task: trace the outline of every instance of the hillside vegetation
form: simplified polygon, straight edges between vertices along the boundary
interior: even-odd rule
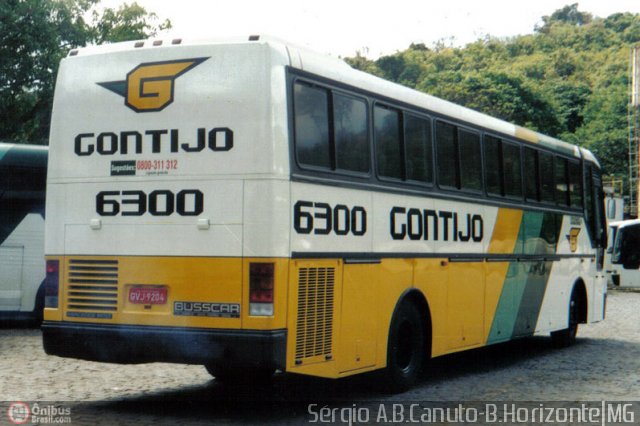
[[[534,34],[502,39],[487,37],[460,48],[439,43],[431,47],[414,43],[406,50],[372,61],[361,55],[346,59],[353,67],[422,91],[590,149],[597,155],[604,167],[604,173],[624,177],[628,175],[628,114],[631,47],[640,43],[640,14],[618,13],[605,18],[600,18],[578,11],[578,4],[572,4],[542,18],[542,25],[536,28]]]

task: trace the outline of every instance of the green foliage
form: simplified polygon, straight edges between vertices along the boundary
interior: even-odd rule
[[[533,34],[503,39],[486,37],[461,48],[452,47],[440,41],[431,48],[421,45],[411,45],[407,50],[372,61],[361,56],[347,61],[354,67],[523,126],[587,147],[599,157],[606,173],[626,178],[628,167],[628,139],[627,118],[630,48],[640,42],[640,14],[618,13],[605,18],[598,18],[578,10],[578,4],[571,4],[542,18],[542,25]]]
[[[171,28],[171,24],[168,19],[156,26],[154,22],[158,20],[156,13],[149,13],[141,6],[136,3],[121,5],[117,10],[111,9],[105,9],[102,14],[95,11],[93,13],[94,29],[94,41],[99,44],[107,42],[116,42],[140,39],[156,36],[157,32]]]
[[[67,53],[69,49],[97,43],[145,38],[154,35],[159,31],[170,27],[170,21],[165,21],[156,26],[157,16],[134,3],[122,6],[116,10],[107,8],[101,14],[95,10],[101,0],[1,0],[0,5],[0,140],[27,141],[31,143],[46,144],[48,136],[54,85],[59,62]],[[85,17],[93,9],[93,22],[86,22]]]

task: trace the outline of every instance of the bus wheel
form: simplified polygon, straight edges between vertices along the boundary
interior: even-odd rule
[[[394,313],[391,323],[389,333],[387,360],[387,366],[383,372],[383,384],[385,390],[395,393],[406,391],[414,385],[419,375],[425,357],[425,327],[420,312],[414,303],[404,300]]]
[[[574,288],[572,292],[569,307],[568,328],[550,333],[551,335],[552,341],[556,347],[567,347],[575,343],[578,328],[579,318],[578,318],[580,307],[580,301],[577,290]]]
[[[270,382],[276,370],[270,368],[248,367],[238,366],[227,368],[220,367],[216,365],[208,364],[205,367],[208,373],[214,377],[218,381],[228,384],[257,383],[266,383]]]

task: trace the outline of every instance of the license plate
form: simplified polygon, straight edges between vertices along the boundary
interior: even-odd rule
[[[130,303],[135,304],[153,305],[154,304],[167,304],[167,289],[164,287],[132,287],[129,291],[128,299]]]

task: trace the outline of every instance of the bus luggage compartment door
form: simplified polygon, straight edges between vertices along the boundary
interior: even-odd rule
[[[24,247],[18,246],[6,246],[0,248],[0,310],[19,310],[21,303],[22,291]]]

